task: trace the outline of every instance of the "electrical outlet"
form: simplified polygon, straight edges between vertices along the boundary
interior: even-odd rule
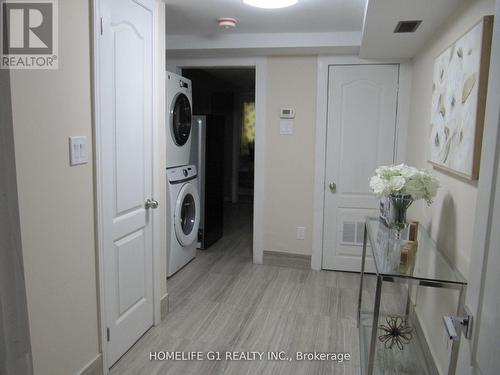
[[[297,232],[296,239],[299,240],[304,240],[305,238],[305,227],[297,227]]]

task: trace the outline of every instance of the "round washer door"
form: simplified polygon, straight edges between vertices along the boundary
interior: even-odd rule
[[[174,216],[174,226],[177,239],[182,246],[189,246],[196,240],[199,226],[200,214],[199,210],[200,204],[198,191],[195,185],[189,182],[181,188],[177,198]]]
[[[190,134],[192,123],[191,125],[192,117],[191,106],[188,97],[182,93],[178,93],[173,100],[172,105],[170,112],[171,128],[171,132],[175,143],[179,146],[183,146],[188,141]]]

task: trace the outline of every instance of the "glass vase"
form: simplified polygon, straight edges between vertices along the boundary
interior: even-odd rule
[[[407,211],[413,202],[411,195],[399,195],[395,196],[390,196],[390,227],[396,230],[396,236],[399,238],[401,231],[405,229],[407,225],[407,221],[406,217]]]

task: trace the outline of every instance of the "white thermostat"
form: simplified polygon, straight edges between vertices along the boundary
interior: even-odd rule
[[[295,117],[295,109],[293,108],[281,108],[280,114],[280,118],[283,119],[294,119]]]

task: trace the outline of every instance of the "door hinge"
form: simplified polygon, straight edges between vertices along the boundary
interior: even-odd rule
[[[108,343],[110,340],[110,329],[108,328],[106,328],[106,334]]]
[[[103,35],[103,19],[101,16],[100,21],[100,34]]]

